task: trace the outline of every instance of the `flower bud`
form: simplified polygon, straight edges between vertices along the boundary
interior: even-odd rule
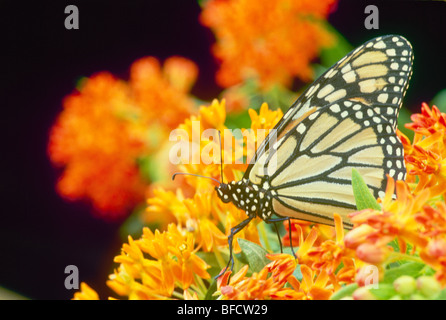
[[[437,280],[434,277],[430,276],[421,276],[417,279],[416,284],[418,289],[423,296],[428,298],[432,298],[436,296],[441,290],[441,286]]]
[[[353,299],[356,300],[377,300],[377,299],[370,291],[367,287],[360,287],[354,291],[352,295]]]
[[[427,249],[430,256],[437,258],[446,256],[446,240],[441,238],[439,239],[433,240],[429,242]]]
[[[373,233],[376,230],[370,226],[366,224],[364,224],[355,228],[346,234],[345,238],[344,239],[345,246],[351,249],[356,249],[360,244],[364,243],[364,242],[368,235]]]
[[[404,275],[400,277],[393,282],[393,285],[395,289],[399,294],[404,295],[408,295],[412,294],[415,290],[417,286],[416,280],[412,277]]]
[[[371,244],[367,243],[363,243],[357,247],[356,252],[358,258],[368,263],[373,264],[379,264],[383,262],[386,258],[388,253],[388,249],[386,247],[382,246],[378,246]]]

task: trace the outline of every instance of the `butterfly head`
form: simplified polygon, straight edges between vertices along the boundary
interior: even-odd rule
[[[237,182],[233,181],[227,184],[225,183],[220,183],[219,186],[216,186],[215,189],[217,192],[217,194],[221,200],[225,203],[234,202],[236,205],[238,201],[237,193],[240,193],[243,184],[242,180]]]
[[[225,203],[227,203],[231,202],[230,188],[228,188],[229,185],[225,183],[221,183],[220,185],[215,187],[215,189],[217,192],[217,194],[221,200]]]

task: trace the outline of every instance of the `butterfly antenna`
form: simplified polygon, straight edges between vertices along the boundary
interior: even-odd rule
[[[172,176],[172,180],[174,180],[177,175],[188,175],[195,176],[197,177],[210,179],[214,181],[220,185],[222,183],[216,179],[211,177],[199,175],[197,174],[189,173],[177,172],[179,173],[174,173]]]
[[[218,132],[220,143],[220,152],[221,168],[221,183],[223,183],[223,155],[222,144],[221,133],[219,129]]]

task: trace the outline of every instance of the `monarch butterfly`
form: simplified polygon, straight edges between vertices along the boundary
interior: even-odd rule
[[[412,46],[404,37],[397,35],[387,35],[370,40],[348,54],[318,78],[293,104],[258,148],[242,179],[228,183],[220,183],[215,189],[220,199],[225,203],[230,202],[247,213],[248,218],[233,228],[229,236],[230,260],[220,275],[226,271],[232,260],[232,243],[234,235],[241,230],[257,215],[268,223],[295,218],[312,222],[333,225],[333,214],[337,213],[342,216],[345,229],[353,227],[347,215],[356,210],[355,200],[351,183],[352,169],[356,168],[376,198],[384,195],[387,174],[398,180],[404,180],[406,173],[401,142],[396,134],[397,118],[412,72]]]

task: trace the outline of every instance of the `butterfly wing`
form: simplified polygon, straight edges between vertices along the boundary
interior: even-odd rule
[[[346,100],[316,110],[307,117],[294,129],[288,132],[261,156],[250,172],[249,179],[254,183],[270,191],[274,198],[272,203],[275,214],[328,224],[333,224],[333,213],[343,215],[345,226],[351,226],[346,214],[355,211],[356,207],[351,183],[352,169],[356,168],[376,197],[381,196],[385,186],[387,173],[396,179],[404,179],[406,172],[404,164],[402,144],[394,132],[392,123],[373,109],[359,101],[353,102]]]
[[[250,164],[244,177],[252,182],[270,191],[274,198],[273,203],[274,212],[279,215],[328,224],[333,224],[333,213],[342,214],[346,228],[351,226],[346,215],[356,209],[351,182],[352,168],[356,168],[376,197],[382,196],[386,181],[386,173],[398,180],[405,179],[405,170],[402,145],[395,133],[399,111],[412,71],[412,51],[410,43],[401,36],[390,35],[373,39],[354,50],[328,70],[306,90],[290,108],[257,150],[255,158],[256,162]]]
[[[411,44],[403,37],[398,35],[387,35],[370,40],[348,54],[329,69],[308,88],[304,92],[289,109],[275,127],[258,148],[244,175],[247,179],[254,163],[258,159],[269,149],[271,145],[289,131],[295,128],[299,123],[313,112],[318,109],[338,101],[344,101],[359,102],[371,108],[378,114],[387,119],[394,129],[396,128],[398,114],[401,107],[403,97],[408,87],[408,83],[412,73],[412,65],[413,57]]]

